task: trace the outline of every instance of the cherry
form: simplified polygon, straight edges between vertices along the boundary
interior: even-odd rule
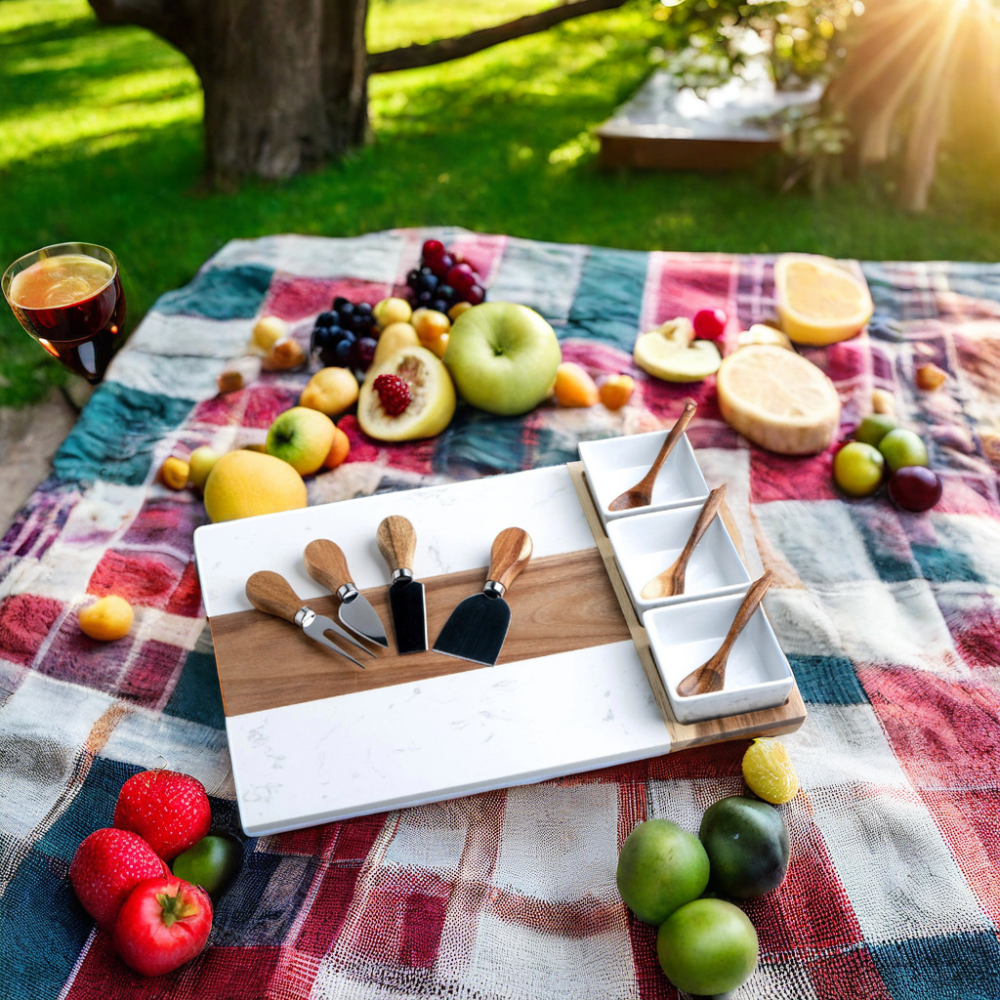
[[[446,279],[447,284],[461,292],[465,292],[474,285],[478,283],[478,277],[469,264],[456,264],[447,272]]]
[[[888,491],[891,498],[899,507],[909,511],[920,512],[930,509],[941,499],[943,488],[940,477],[933,471],[923,466],[906,466],[895,471],[889,480]]]
[[[727,321],[727,315],[722,309],[716,308],[714,309],[702,309],[695,314],[693,321],[696,338],[711,341],[718,340],[724,332]]]
[[[478,284],[473,284],[464,294],[464,300],[475,306],[482,303],[485,299],[486,295],[485,290]]]
[[[442,255],[445,251],[445,246],[441,241],[434,239],[429,239],[423,243],[422,250],[422,257],[424,261],[429,262],[433,259]]]

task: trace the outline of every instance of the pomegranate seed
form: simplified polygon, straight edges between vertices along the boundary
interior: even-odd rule
[[[727,314],[721,309],[703,309],[697,312],[693,320],[693,324],[696,338],[713,341],[719,339],[724,332],[727,321]]]
[[[373,388],[379,396],[383,410],[391,417],[399,416],[406,410],[412,401],[412,397],[409,385],[399,376],[392,374],[380,374],[374,381]]]

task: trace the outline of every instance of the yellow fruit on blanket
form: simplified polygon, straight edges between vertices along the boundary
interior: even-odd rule
[[[273,422],[268,432],[266,443],[267,454],[287,462],[301,475],[308,475],[317,471],[322,465],[332,446],[335,434],[335,425],[329,417],[317,410],[299,405],[283,412]]]
[[[796,353],[774,345],[759,345],[741,348],[724,360],[717,375],[717,394],[721,414],[728,424],[757,445],[780,454],[805,455],[821,452],[830,445],[839,427],[841,406],[837,391],[832,382],[818,367]]]
[[[173,490],[183,490],[187,485],[190,471],[188,463],[179,458],[171,456],[166,459],[159,470],[159,478],[164,485]]]
[[[632,377],[626,374],[608,375],[599,385],[599,394],[601,403],[609,410],[616,411],[626,405],[632,396],[634,389],[634,381]]]
[[[302,478],[288,463],[269,455],[240,448],[224,455],[216,462],[206,481],[204,496],[206,510],[213,523],[281,511],[307,507],[307,490]]]
[[[289,333],[288,323],[278,317],[272,316],[265,316],[258,319],[253,329],[252,336],[254,345],[263,351],[269,352],[276,342],[287,337]]]
[[[192,452],[189,459],[189,483],[199,489],[203,489],[209,473],[221,455],[209,446],[201,446]]]
[[[451,320],[443,313],[430,309],[422,308],[416,310],[412,315],[410,322],[416,331],[421,343],[426,347],[443,334],[449,332],[451,325]]]
[[[873,310],[871,295],[865,282],[828,257],[801,254],[785,254],[777,259],[774,272],[776,305],[784,332],[796,343],[815,346],[825,346],[855,336],[870,320]]]
[[[412,309],[409,303],[405,299],[391,297],[382,300],[374,307],[373,312],[374,319],[380,330],[384,330],[391,325],[400,322],[408,322],[412,314]]]
[[[81,630],[91,638],[103,641],[114,641],[127,635],[133,623],[134,613],[130,604],[122,597],[111,595],[99,599],[78,612],[78,620]]]
[[[350,441],[346,433],[339,428],[335,428],[335,434],[334,441],[330,451],[324,462],[324,466],[329,469],[333,469],[339,467],[346,459],[350,451]]]
[[[386,327],[378,338],[375,353],[369,369],[369,374],[381,366],[389,357],[405,347],[420,346],[420,340],[414,327],[408,322],[397,322]]]
[[[329,416],[338,415],[354,405],[358,398],[359,388],[357,380],[349,369],[338,367],[326,367],[313,375],[301,394],[299,402],[300,406],[316,410]]]
[[[742,771],[748,787],[763,800],[774,805],[779,805],[789,801],[798,793],[799,781],[793,764],[785,746],[777,739],[763,737],[756,738],[746,752],[742,762]]]
[[[423,347],[405,347],[390,357],[378,368],[370,370],[360,393],[357,414],[360,427],[369,437],[384,441],[403,441],[436,436],[448,426],[456,408],[456,395],[452,379],[444,365],[431,351]],[[406,395],[410,399],[401,411],[394,413],[386,412],[379,392],[373,387],[381,374],[394,375],[406,384]]]
[[[599,398],[599,392],[593,379],[579,364],[572,362],[561,362],[557,369],[553,391],[559,405],[570,408],[585,408],[596,404]]]

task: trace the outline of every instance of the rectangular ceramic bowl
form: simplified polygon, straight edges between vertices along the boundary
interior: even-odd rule
[[[640,619],[651,609],[686,602],[698,598],[744,591],[751,581],[720,517],[716,516],[692,554],[686,570],[684,592],[676,596],[650,600],[641,598],[641,591],[648,582],[672,564],[681,553],[700,513],[702,505],[695,504],[618,520],[608,525],[607,531],[620,570]]]
[[[677,696],[676,687],[682,679],[712,656],[720,647],[746,592],[746,587],[739,593],[657,608],[647,612],[644,619],[653,655],[676,718],[684,724],[772,708],[782,704],[791,692],[793,684],[791,669],[762,608],[758,609],[730,651],[723,690],[718,692],[688,697]]]
[[[667,434],[664,430],[631,436],[610,438],[580,443],[579,450],[595,505],[606,528],[611,520],[704,501],[709,491],[686,435],[682,436],[667,459],[654,484],[650,505],[619,512],[609,512],[608,507],[614,499],[641,480],[652,464]]]

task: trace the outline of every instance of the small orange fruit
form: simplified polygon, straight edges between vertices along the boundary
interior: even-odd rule
[[[599,388],[600,401],[609,410],[615,411],[624,406],[630,399],[634,390],[634,381],[631,376],[623,374],[609,376],[603,380]]]
[[[573,362],[563,362],[558,366],[554,387],[554,394],[558,403],[565,407],[589,407],[598,402],[599,394],[596,384],[590,376],[580,365]]]
[[[451,320],[443,313],[430,309],[422,308],[414,311],[410,321],[423,345],[428,347],[439,337],[450,330]]]
[[[464,312],[473,307],[471,303],[462,301],[455,304],[448,310],[448,315],[452,322],[456,321]]]
[[[349,454],[350,448],[350,442],[346,433],[339,428],[335,428],[335,432],[332,446],[329,453],[324,461],[324,466],[329,469],[333,469],[341,465]]]
[[[127,635],[133,623],[134,613],[130,604],[122,597],[109,595],[78,611],[78,620],[81,630],[91,638],[104,641],[111,641],[120,639]]]
[[[164,485],[173,490],[181,490],[185,488],[188,482],[190,471],[189,463],[179,458],[171,456],[165,460],[159,471],[159,478]]]
[[[449,333],[444,333],[428,344],[426,346],[438,357],[443,359],[445,353],[449,342]]]

